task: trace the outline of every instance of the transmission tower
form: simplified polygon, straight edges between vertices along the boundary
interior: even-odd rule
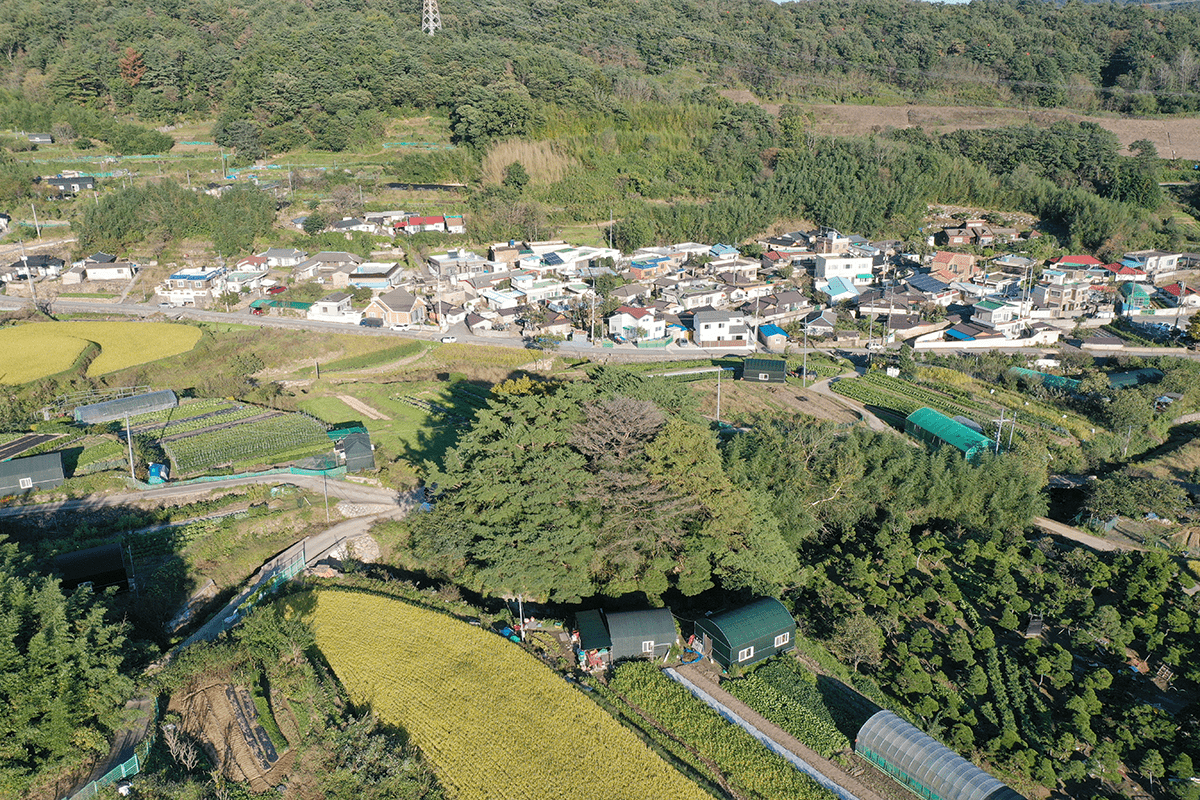
[[[438,0],[423,0],[423,7],[421,29],[432,37],[435,31],[442,28],[438,4]]]

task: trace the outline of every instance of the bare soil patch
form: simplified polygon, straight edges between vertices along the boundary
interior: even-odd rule
[[[348,395],[340,394],[336,397],[356,411],[374,420],[390,420],[390,417],[377,410],[358,399]]]
[[[815,105],[808,108],[815,114],[817,132],[825,135],[858,136],[893,128],[922,127],[930,131],[947,132],[1029,124],[1048,126],[1060,121],[1092,122],[1116,134],[1123,147],[1141,139],[1148,139],[1154,143],[1163,158],[1200,159],[1200,120],[1190,117],[1142,119],[1107,116],[1090,116],[1057,109],[1024,110],[1013,108],[914,105],[892,106]],[[763,104],[765,110],[777,112],[778,106]]]
[[[168,707],[169,712],[179,714],[183,730],[200,742],[228,780],[248,783],[254,793],[264,792],[280,783],[290,769],[294,757],[290,751],[282,756],[275,754],[273,747],[264,747],[262,743],[271,744],[269,739],[259,723],[257,713],[247,690],[224,683],[217,683],[173,696]]]
[[[839,423],[853,423],[859,420],[857,413],[841,405],[831,398],[790,384],[749,384],[739,381],[723,380],[721,386],[721,418],[726,421],[750,421],[754,416],[766,412],[801,413],[819,419]],[[717,385],[715,381],[699,381],[692,384],[693,391],[699,395],[701,413],[711,417],[716,417],[716,401]]]

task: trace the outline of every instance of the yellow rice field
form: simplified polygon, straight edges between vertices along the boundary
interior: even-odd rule
[[[166,323],[128,322],[46,322],[14,326],[0,330],[0,383],[14,385],[53,375],[69,368],[91,341],[99,345],[101,351],[88,368],[89,376],[97,376],[189,351],[195,346],[201,335],[199,328]]]
[[[304,607],[319,647],[356,704],[368,704],[383,721],[403,726],[435,767],[440,779],[454,797],[484,800],[575,800],[582,794],[607,798],[711,800],[710,796],[661,759],[628,730],[520,647],[480,628],[396,599],[337,589],[324,589],[290,600],[294,607]]]

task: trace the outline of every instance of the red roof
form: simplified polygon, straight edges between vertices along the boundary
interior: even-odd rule
[[[1176,282],[1162,287],[1162,291],[1173,297],[1178,298],[1182,295],[1187,296],[1195,294],[1195,290],[1191,289],[1180,282]]]
[[[783,258],[782,254],[776,251],[770,251],[765,254],[766,259],[774,261]]]
[[[1092,256],[1082,255],[1069,255],[1050,260],[1049,266],[1078,266],[1082,267],[1097,266],[1101,266],[1102,262],[1098,259]]]
[[[1141,270],[1118,263],[1103,264],[1103,268],[1111,272],[1115,275],[1136,276],[1145,276],[1145,272]]]
[[[444,217],[440,216],[431,216],[427,217],[409,217],[406,223],[406,226],[440,225],[444,224]]]
[[[618,307],[614,313],[617,314],[626,314],[635,318],[636,319],[641,319],[647,316],[653,316],[653,311],[650,309],[629,307],[624,305]]]

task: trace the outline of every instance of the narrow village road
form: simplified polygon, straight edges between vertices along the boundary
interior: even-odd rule
[[[98,495],[80,499],[12,506],[0,509],[0,518],[96,509],[126,505],[136,505],[147,501],[180,500],[204,497],[216,489],[245,485],[294,485],[319,493],[328,492],[329,498],[367,504],[384,504],[395,505],[400,502],[400,494],[393,490],[339,480],[330,480],[317,476],[282,474],[265,474],[191,484],[173,484],[147,490]]]
[[[1115,542],[1094,535],[1077,528],[1043,517],[1035,517],[1033,521],[1036,526],[1048,533],[1070,539],[1094,550],[1107,552],[1123,550],[1146,550],[1146,548],[1123,542]]]

